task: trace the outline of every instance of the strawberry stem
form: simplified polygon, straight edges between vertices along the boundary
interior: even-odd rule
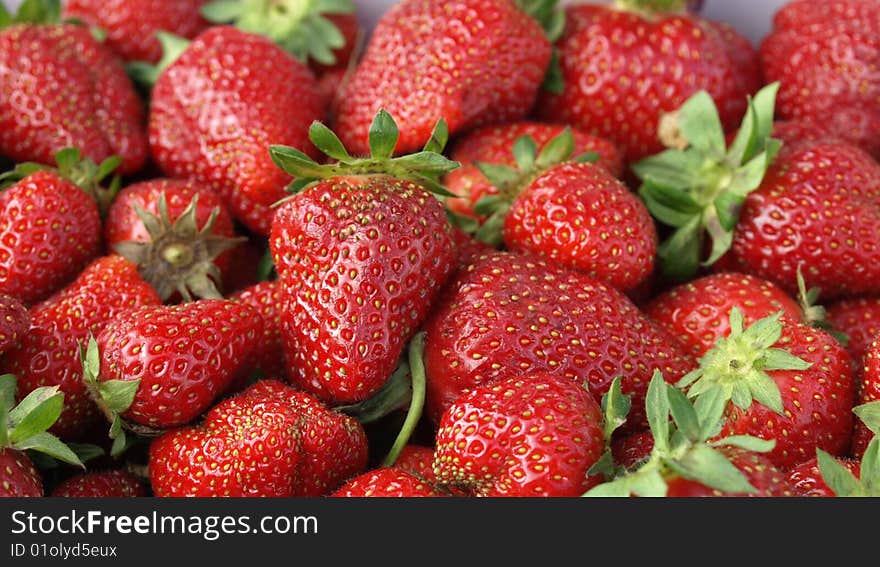
[[[423,357],[425,336],[424,332],[420,332],[411,339],[409,349],[409,363],[412,379],[412,395],[410,405],[403,425],[392,447],[382,462],[382,466],[393,466],[403,449],[409,441],[421,418],[425,400],[426,390],[426,381]]]

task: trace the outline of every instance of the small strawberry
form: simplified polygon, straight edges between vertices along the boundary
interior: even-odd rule
[[[394,463],[394,467],[405,471],[423,479],[433,485],[439,484],[433,469],[434,449],[426,446],[413,444],[407,444],[400,452]]]
[[[51,431],[68,440],[80,436],[99,420],[99,412],[87,393],[82,377],[82,366],[79,349],[88,340],[90,333],[97,333],[126,310],[143,305],[158,305],[161,301],[157,294],[139,275],[135,266],[123,258],[115,255],[102,257],[90,263],[73,282],[48,299],[33,306],[30,311],[31,327],[18,346],[5,354],[2,363],[4,369],[18,375],[20,393],[24,395],[41,386],[58,386],[65,395],[64,411]]]
[[[833,329],[846,335],[848,339],[846,347],[857,370],[861,371],[864,366],[864,358],[874,340],[880,333],[880,297],[854,297],[850,298],[843,298],[826,306],[826,319]]]
[[[415,151],[429,141],[434,124],[441,118],[446,120],[452,136],[483,125],[523,119],[532,107],[551,60],[551,43],[541,25],[546,25],[551,38],[561,29],[560,13],[554,11],[555,1],[462,0],[452,3],[429,0],[402,0],[386,11],[372,32],[361,59],[339,100],[336,125],[343,142],[357,155],[368,152],[370,124],[377,111],[383,108],[398,119],[402,133],[395,150],[401,154]]]
[[[791,487],[794,494],[800,497],[836,497],[835,492],[826,482],[820,469],[818,458],[813,458],[794,467],[787,474],[787,481]],[[860,462],[852,459],[840,457],[831,457],[852,474],[858,476]]]
[[[771,282],[746,274],[730,272],[709,275],[678,285],[653,298],[645,309],[647,314],[680,339],[695,356],[700,356],[713,347],[717,340],[728,336],[730,332],[729,317],[731,309],[735,307],[740,310],[744,323],[748,325],[781,311],[785,320],[799,323],[803,317],[800,307],[787,293]]]
[[[429,413],[435,422],[458,397],[473,388],[535,372],[548,372],[566,377],[579,385],[587,381],[590,390],[597,398],[605,394],[616,376],[623,376],[623,391],[637,400],[631,426],[644,422],[639,407],[653,370],[660,369],[671,380],[677,380],[694,367],[694,362],[674,338],[645,315],[622,293],[585,274],[552,264],[534,255],[497,251],[478,258],[468,267],[460,271],[447,286],[423,328],[427,333],[425,355],[427,377]]]
[[[235,300],[250,306],[261,315],[263,323],[263,335],[257,346],[257,351],[254,355],[254,366],[263,372],[263,376],[285,377],[287,365],[285,361],[283,344],[281,338],[281,331],[280,312],[282,291],[280,283],[276,280],[257,283],[231,295],[229,299]]]
[[[498,188],[490,182],[478,167],[477,162],[511,166],[517,165],[514,150],[515,143],[523,136],[530,136],[538,147],[543,147],[564,130],[566,126],[530,121],[522,121],[482,127],[458,138],[450,155],[452,159],[461,163],[461,167],[450,172],[444,177],[444,185],[459,197],[446,199],[446,207],[454,213],[485,220],[474,212],[474,207],[484,196],[498,194]],[[578,129],[570,129],[575,140],[572,154],[577,156],[588,153],[598,154],[597,162],[607,168],[613,176],[618,177],[623,173],[622,155],[611,142]]]
[[[267,236],[274,211],[271,206],[286,195],[285,188],[292,179],[273,164],[267,149],[270,144],[287,144],[314,153],[307,140],[308,125],[324,116],[325,105],[312,72],[302,63],[266,38],[227,26],[214,26],[189,42],[165,38],[168,49],[160,71],[150,92],[149,135],[151,153],[157,165],[167,176],[192,179],[216,191],[224,200],[231,214],[255,233]]]
[[[880,404],[875,403],[880,401],[880,335],[874,339],[864,355],[862,370],[859,374],[855,404],[859,406],[874,403],[870,406],[870,411],[877,411]],[[851,455],[860,458],[865,452],[870,442],[878,433],[878,426],[880,419],[871,413],[856,422],[852,440]]]
[[[119,469],[101,471],[93,471],[82,473],[67,479],[56,486],[51,493],[51,497],[80,498],[125,498],[146,496],[146,490],[143,482],[126,471]]]
[[[588,390],[567,377],[545,373],[527,373],[520,376],[476,387],[456,400],[445,412],[439,423],[433,469],[440,483],[465,488],[479,496],[574,496],[582,493],[599,480],[586,473],[602,454],[603,446],[602,414],[599,404]]]
[[[161,45],[155,36],[156,31],[169,32],[182,37],[191,39],[208,27],[209,23],[201,16],[200,9],[207,0],[67,0],[64,5],[63,15],[68,18],[74,18],[96,28],[106,35],[105,42],[120,58],[126,61],[144,61],[155,63],[160,60],[162,53]]]
[[[421,497],[440,497],[445,495],[424,479],[404,470],[394,467],[383,467],[362,474],[351,479],[343,486],[333,493],[331,497],[352,497],[356,498],[377,497],[410,498]]]
[[[131,174],[141,169],[147,159],[147,141],[144,129],[144,107],[121,62],[109,47],[96,40],[85,26],[59,23],[58,3],[26,2],[18,16],[20,24],[1,7],[0,41],[0,104],[0,152],[16,162],[32,161],[50,165],[55,164],[55,153],[67,147],[77,147],[83,155],[97,163],[115,155],[121,157],[120,174]]]
[[[38,388],[23,396],[19,404],[15,406],[17,381],[15,375],[3,374],[0,378],[0,497],[42,497],[44,493],[43,481],[27,451],[35,451],[76,466],[85,467],[79,457],[66,445],[47,431],[61,414],[64,403],[64,393],[56,386]]]
[[[17,345],[22,338],[27,332],[30,326],[30,316],[23,304],[16,299],[8,295],[0,294],[0,356],[9,349]]]
[[[371,397],[387,382],[405,346],[427,316],[436,294],[454,269],[455,250],[450,228],[439,200],[428,191],[443,192],[433,176],[441,175],[456,165],[432,149],[442,149],[446,136],[441,124],[424,152],[396,158],[390,157],[400,134],[390,114],[379,112],[371,129],[371,157],[353,158],[332,131],[318,122],[311,127],[311,142],[339,163],[321,166],[293,147],[274,146],[269,150],[279,166],[296,177],[300,190],[276,210],[269,242],[281,285],[281,332],[290,378],[297,387],[333,403],[356,403]]]

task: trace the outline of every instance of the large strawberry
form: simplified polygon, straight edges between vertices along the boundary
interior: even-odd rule
[[[206,0],[69,0],[64,5],[63,14],[67,17],[76,19],[96,28],[106,35],[105,42],[119,57],[126,61],[146,61],[152,63],[158,62],[162,54],[162,48],[155,34],[159,31],[169,32],[185,38],[193,38],[210,24],[201,16],[200,9]]]
[[[434,471],[439,482],[465,488],[478,496],[577,496],[600,480],[588,474],[590,467],[598,460],[604,450],[602,412],[598,402],[584,386],[564,376],[538,372],[529,373],[476,387],[456,400],[444,413],[437,432]]]
[[[8,295],[0,294],[0,356],[9,349],[18,344],[21,339],[26,333],[30,326],[30,316],[25,306],[18,300]]]
[[[55,163],[55,154],[63,148],[76,147],[87,157],[98,163],[114,155],[122,158],[119,171],[124,174],[134,173],[144,165],[147,157],[147,142],[144,130],[144,107],[121,62],[109,47],[96,40],[85,26],[62,23],[34,23],[34,6],[42,2],[26,2],[21,11],[22,23],[18,23],[0,8],[0,33],[0,135],[0,153],[18,162],[32,161],[51,165]],[[46,21],[58,21],[58,14],[49,9],[42,14]]]
[[[125,498],[146,496],[146,488],[143,481],[123,469],[111,469],[100,471],[90,471],[73,476],[59,483],[52,491],[51,497],[78,498]]]
[[[596,398],[605,394],[616,376],[622,376],[624,392],[641,401],[653,371],[658,368],[673,382],[694,368],[694,362],[673,336],[653,322],[619,291],[585,274],[556,265],[534,255],[498,251],[481,256],[451,280],[425,325],[429,412],[435,422],[461,394],[475,387],[533,372],[545,371],[566,377],[579,385],[586,382]],[[630,426],[644,425],[643,404],[636,402]]]
[[[278,165],[298,178],[297,185],[304,188],[279,207],[273,220],[270,246],[281,284],[281,332],[290,378],[296,386],[327,401],[349,403],[362,401],[377,392],[390,377],[408,340],[427,316],[436,294],[453,270],[455,253],[451,231],[439,200],[428,191],[443,191],[434,179],[456,165],[433,150],[445,144],[445,132],[439,127],[431,141],[426,151],[391,159],[399,134],[393,119],[385,111],[378,113],[371,128],[371,155],[367,158],[353,158],[329,128],[317,122],[311,129],[312,143],[340,162],[321,166],[291,147],[272,146],[271,152]]]
[[[155,291],[139,276],[136,266],[120,256],[104,256],[90,263],[73,282],[48,299],[33,306],[30,311],[32,325],[17,347],[7,352],[0,363],[3,370],[16,374],[19,379],[19,393],[24,395],[40,386],[58,386],[65,395],[64,411],[52,430],[63,438],[78,437],[87,431],[99,418],[98,410],[89,397],[82,379],[82,365],[79,347],[87,342],[90,333],[97,333],[124,311],[143,305],[158,305],[161,301]]]
[[[40,497],[44,495],[42,478],[27,451],[36,451],[73,465],[83,467],[81,460],[70,448],[47,430],[61,414],[64,403],[64,395],[57,386],[37,388],[25,395],[19,404],[15,406],[17,382],[13,374],[0,375],[0,497]]]
[[[447,208],[460,215],[484,219],[474,211],[474,207],[484,196],[497,194],[498,188],[489,181],[477,166],[477,162],[511,166],[517,165],[514,149],[515,143],[523,136],[530,136],[538,147],[543,147],[565,129],[565,125],[528,121],[519,121],[479,128],[458,138],[449,156],[463,165],[444,176],[444,185],[458,197],[446,199]],[[622,155],[611,142],[573,127],[574,149],[571,155],[580,155],[593,152],[598,154],[598,163],[606,167],[613,176],[618,177],[623,173]]]
[[[575,3],[566,7],[566,26],[563,36],[556,42],[564,87],[560,94],[546,93],[537,106],[539,115],[546,119],[566,123],[597,134],[614,142],[630,162],[662,150],[657,128],[664,114],[675,110],[689,97],[700,90],[706,90],[722,110],[721,120],[726,128],[732,128],[745,110],[745,90],[749,85],[722,34],[712,24],[684,10],[684,2],[647,0],[617,0],[609,6]]]
[[[215,190],[223,197],[231,214],[256,233],[268,235],[273,212],[272,205],[286,195],[284,190],[292,178],[274,165],[268,153],[268,144],[284,144],[302,148],[311,153],[307,135],[309,124],[323,117],[325,105],[312,72],[301,62],[264,37],[226,26],[215,26],[202,33],[190,43],[173,42],[179,52],[166,55],[172,62],[159,73],[152,88],[149,121],[150,150],[157,165],[167,176],[193,179]]]
[[[343,141],[356,154],[367,153],[370,124],[377,111],[384,108],[398,120],[402,134],[395,150],[401,153],[415,151],[429,140],[433,126],[441,118],[446,120],[453,135],[483,125],[521,119],[531,110],[551,60],[551,45],[538,19],[548,24],[552,34],[558,31],[560,20],[552,8],[556,1],[460,0],[439,3],[432,0],[404,0],[392,6],[377,23],[354,74],[344,87],[337,110],[337,128]],[[537,20],[519,6],[528,7]]]
[[[826,129],[880,158],[880,142],[877,137],[880,126],[880,80],[875,70],[880,61],[880,3],[875,0],[838,0],[818,2],[810,0],[795,0],[787,3],[775,15],[772,30],[763,38],[760,49],[763,72],[768,81],[781,82],[778,109],[780,118],[805,118],[817,121]]]

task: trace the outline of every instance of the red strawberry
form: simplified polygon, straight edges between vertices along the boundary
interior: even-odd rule
[[[281,335],[280,312],[282,291],[279,281],[265,281],[253,285],[233,294],[229,298],[248,305],[260,314],[263,322],[263,334],[257,346],[257,351],[254,355],[255,366],[262,371],[265,376],[280,377],[286,377],[286,366]]]
[[[38,302],[67,284],[101,251],[101,221],[96,201],[77,186],[51,171],[36,171],[0,193],[0,292],[11,296],[26,304]]]
[[[676,380],[693,368],[694,362],[679,345],[676,339],[654,323],[620,292],[587,275],[554,265],[536,256],[503,252],[495,252],[480,257],[450,282],[424,327],[427,333],[425,355],[429,412],[435,421],[461,395],[470,389],[527,373],[544,371],[567,377],[578,385],[587,382],[592,393],[597,397],[607,392],[615,376],[623,376],[623,391],[640,401],[654,369],[661,369],[670,381]],[[644,424],[644,417],[637,402],[630,425]]]
[[[740,91],[745,94],[754,94],[765,84],[759,55],[751,40],[743,35],[733,26],[726,22],[720,21],[704,20],[708,25],[715,29],[723,41],[727,49],[727,53],[734,66],[734,71],[740,86]]]
[[[87,356],[86,382],[96,381],[95,387],[122,387],[128,384],[126,403],[116,404],[108,399],[102,400],[106,410],[132,423],[158,429],[182,426],[202,414],[241,372],[250,372],[249,364],[262,335],[262,320],[257,312],[249,306],[229,300],[202,299],[194,302],[178,305],[146,306],[121,313],[98,334],[95,343],[100,355],[100,362]]]
[[[439,497],[444,495],[424,479],[399,468],[395,467],[383,467],[362,474],[349,480],[346,484],[333,493],[332,497],[354,497],[358,498],[371,497],[389,497],[404,498],[427,497]]]
[[[31,460],[24,452],[9,448],[1,448],[0,453],[0,497],[44,497],[44,490],[41,476]]]
[[[445,175],[444,182],[448,189],[460,197],[446,199],[446,206],[457,214],[482,218],[473,211],[474,205],[484,196],[498,194],[498,189],[483,174],[477,166],[476,162],[515,166],[514,144],[521,136],[530,135],[538,147],[543,147],[551,140],[563,132],[566,126],[530,121],[523,121],[483,127],[466,134],[457,140],[451,154],[451,158],[461,163],[461,167]],[[572,129],[574,140],[573,156],[595,151],[599,156],[598,163],[606,167],[613,176],[619,177],[623,170],[622,156],[611,142],[578,129]]]
[[[114,155],[123,158],[118,170],[122,174],[132,174],[144,166],[147,156],[147,142],[144,130],[144,107],[121,62],[109,47],[97,41],[85,26],[66,24],[40,24],[22,23],[0,29],[0,65],[4,70],[0,78],[0,152],[17,162],[31,161],[47,164],[55,164],[55,153],[64,148],[75,147],[93,161],[100,162]]]
[[[124,470],[116,469],[117,470],[95,471],[80,474],[67,479],[56,486],[51,493],[51,497],[80,498],[125,498],[145,496],[147,492],[142,481]]]
[[[167,176],[193,179],[211,188],[223,197],[231,214],[257,234],[268,234],[273,213],[272,205],[287,195],[285,188],[292,179],[273,164],[267,150],[269,144],[285,144],[308,149],[307,129],[311,123],[322,118],[325,105],[314,77],[307,67],[266,38],[225,26],[216,26],[197,36],[168,67],[161,71],[151,91],[149,134],[152,157]]]
[[[761,43],[760,51],[764,74],[768,80],[781,82],[778,110],[781,118],[808,118],[821,123],[826,129],[880,158],[880,143],[876,134],[880,129],[880,80],[875,72],[880,60],[880,4],[875,0],[836,0],[832,2],[815,2],[808,0],[795,0],[784,5],[774,19],[774,27]]]
[[[455,401],[442,416],[437,434],[434,470],[439,482],[467,488],[479,496],[578,496],[597,482],[597,478],[588,474],[588,470],[601,456],[603,448],[602,412],[598,402],[584,387],[567,377],[541,372],[525,374],[475,388]]]
[[[162,48],[154,33],[163,31],[187,38],[193,38],[210,24],[200,15],[200,8],[207,0],[99,0],[68,0],[64,6],[63,12],[65,17],[78,19],[107,33],[105,43],[125,61],[146,61],[152,63],[158,62],[162,54]]]
[[[787,481],[795,495],[801,497],[836,497],[835,493],[828,485],[822,475],[817,457],[793,467],[787,474]],[[859,476],[859,461],[851,459],[838,457],[836,459],[840,465],[844,467],[854,475]]]
[[[880,337],[875,337],[865,354],[862,371],[859,375],[855,405],[857,406],[880,401]],[[851,454],[861,459],[876,432],[868,427],[864,420],[857,420],[853,434]]]
[[[3,359],[3,369],[18,375],[20,395],[24,395],[40,386],[58,386],[65,395],[64,412],[51,430],[63,438],[74,438],[86,432],[99,416],[97,408],[89,397],[82,379],[82,364],[79,347],[85,344],[91,333],[97,333],[124,311],[143,305],[158,305],[161,301],[157,294],[138,274],[135,266],[120,256],[105,256],[90,263],[73,282],[47,300],[37,304],[30,310],[31,326],[17,348],[8,351]]]
[[[9,349],[17,345],[22,338],[27,332],[30,326],[30,316],[26,308],[16,299],[8,295],[0,294],[0,356]]]
[[[729,317],[731,309],[735,307],[739,309],[746,324],[750,324],[781,311],[785,320],[797,323],[802,320],[802,312],[797,303],[785,292],[770,282],[747,274],[725,272],[705,276],[677,286],[652,299],[645,309],[647,314],[680,339],[695,356],[700,356],[713,347],[717,340],[728,336],[730,332]]]
[[[467,268],[470,263],[484,254],[489,253],[494,249],[491,246],[475,238],[459,227],[454,225],[451,227],[453,240],[455,245],[458,268],[461,269]]]
[[[236,239],[233,221],[221,199],[212,190],[191,181],[167,179],[155,179],[128,186],[120,192],[110,208],[104,226],[105,243],[137,265],[143,278],[154,286],[163,300],[168,301],[178,293],[186,300],[191,300],[193,296],[220,298],[224,275],[230,271],[231,249],[244,239]]]
[[[856,297],[854,298],[845,298],[826,306],[826,320],[833,329],[846,335],[848,339],[846,347],[857,370],[861,371],[864,366],[864,358],[874,340],[880,333],[880,297]]]
[[[667,481],[668,489],[666,497],[740,497],[744,496],[755,497],[789,497],[793,495],[793,491],[785,475],[773,464],[771,460],[761,454],[739,449],[729,449],[724,452],[734,467],[743,472],[749,483],[757,489],[757,493],[727,493],[710,487],[697,481],[687,479],[680,476]]]
[[[367,153],[370,122],[379,109],[385,109],[399,121],[401,136],[396,151],[409,154],[429,141],[434,123],[443,117],[453,135],[484,125],[523,119],[532,107],[551,59],[551,45],[539,23],[511,0],[459,0],[453,3],[424,0],[402,0],[386,11],[373,30],[363,56],[340,98],[336,125],[343,141],[356,154]]]
[[[717,28],[699,17],[681,12],[666,13],[652,9],[653,1],[617,3],[612,6],[600,6],[584,3],[568,5],[566,9],[566,27],[562,38],[556,42],[564,85],[561,94],[546,93],[537,106],[539,115],[545,119],[566,123],[609,139],[623,152],[627,161],[633,161],[662,150],[658,129],[662,114],[676,110],[688,97],[703,89],[718,103],[724,128],[731,129],[745,110],[745,88],[739,58],[730,58],[733,51]],[[629,9],[624,5],[637,4],[646,11]]]
[[[403,447],[393,465],[396,468],[401,469],[423,479],[429,483],[435,485],[439,483],[433,469],[434,448],[419,445],[409,444]]]
[[[281,335],[291,381],[299,388],[332,403],[359,403],[376,393],[389,379],[406,344],[427,316],[436,294],[454,269],[455,250],[450,228],[439,200],[428,191],[440,189],[431,175],[441,175],[455,165],[438,153],[428,150],[409,156],[390,158],[399,135],[395,124],[386,112],[377,114],[371,133],[371,157],[353,159],[330,130],[318,123],[312,127],[312,142],[333,157],[344,159],[343,163],[321,166],[293,148],[275,146],[270,150],[277,163],[307,186],[277,209],[272,226],[270,245],[281,284]]]

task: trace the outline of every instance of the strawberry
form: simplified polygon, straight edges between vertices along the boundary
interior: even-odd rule
[[[340,163],[321,166],[293,147],[274,146],[269,150],[280,167],[298,178],[300,190],[276,210],[269,244],[281,283],[281,332],[290,380],[299,388],[332,403],[356,403],[371,397],[387,382],[405,346],[427,316],[435,296],[454,268],[455,247],[441,203],[429,191],[443,191],[431,175],[441,175],[456,165],[431,149],[439,146],[433,140],[424,152],[391,159],[399,133],[391,116],[380,111],[371,130],[371,157],[353,159],[333,132],[319,122],[312,125],[311,142]],[[432,139],[442,138],[439,149],[446,143],[443,128],[438,126]]]
[[[340,98],[336,125],[343,142],[356,154],[367,153],[370,124],[377,111],[383,108],[398,120],[402,134],[395,149],[401,154],[415,151],[427,142],[438,119],[446,119],[452,136],[483,125],[522,119],[531,110],[551,60],[551,44],[538,20],[542,19],[552,35],[559,29],[559,15],[553,11],[554,1],[518,2],[511,0],[459,0],[453,3],[436,2],[431,0],[402,0],[386,11],[373,30],[363,56]]]
[[[19,13],[24,23],[12,23],[0,29],[0,65],[4,70],[0,79],[0,152],[17,162],[32,161],[50,165],[55,163],[55,153],[64,148],[75,147],[91,160],[100,162],[114,155],[121,157],[120,174],[131,174],[141,169],[147,159],[147,141],[144,129],[144,107],[121,62],[109,47],[96,40],[85,26],[57,23],[31,23],[42,19]],[[58,13],[44,12],[45,21],[57,20]]]
[[[716,342],[700,359],[700,367],[675,384],[686,389],[689,397],[705,398],[726,409],[726,419],[720,435],[749,435],[775,441],[775,447],[766,455],[776,467],[788,469],[814,456],[817,448],[838,456],[844,455],[848,450],[853,428],[852,411],[856,389],[849,356],[841,345],[827,333],[804,324],[783,320],[781,312],[761,319],[745,328],[741,311],[736,306],[731,310],[729,322],[730,333]]]
[[[21,339],[27,332],[30,326],[30,316],[24,305],[16,299],[8,295],[0,294],[0,357],[5,352],[18,344]]]
[[[783,319],[796,323],[802,320],[801,308],[788,294],[771,282],[746,274],[730,272],[709,275],[678,285],[653,298],[645,308],[645,312],[674,335],[680,338],[689,350],[696,356],[700,356],[713,347],[717,340],[728,336],[730,332],[729,315],[732,308],[737,307],[742,314],[744,323],[748,325],[781,311]]]
[[[82,379],[82,365],[78,346],[87,342],[90,333],[97,333],[126,310],[143,305],[158,305],[161,301],[157,294],[138,274],[135,266],[120,256],[104,256],[93,261],[68,285],[48,299],[33,306],[30,311],[31,327],[18,346],[5,354],[2,363],[4,369],[17,375],[19,379],[20,394],[24,395],[40,386],[58,386],[65,395],[64,411],[51,430],[63,438],[75,438],[86,432],[99,418],[99,411],[89,397]]]
[[[395,467],[383,467],[362,474],[351,479],[330,496],[337,497],[353,497],[357,498],[374,497],[388,497],[405,498],[446,496],[422,478],[406,471]]]
[[[427,335],[425,354],[429,413],[436,422],[447,408],[461,395],[472,388],[534,372],[548,372],[569,378],[579,385],[585,381],[596,398],[605,394],[616,376],[623,376],[623,391],[641,400],[653,369],[662,369],[669,380],[677,380],[694,367],[694,361],[679,345],[676,339],[654,323],[620,292],[585,274],[552,264],[534,255],[498,251],[478,258],[450,282],[424,326]],[[637,404],[631,424],[643,423]]]
[[[124,61],[144,61],[155,63],[160,60],[162,53],[161,45],[155,36],[156,31],[169,32],[182,37],[191,39],[210,25],[201,15],[200,9],[206,0],[110,0],[69,0],[64,4],[63,13],[65,17],[77,19],[106,33],[105,43]]]
[[[567,123],[612,141],[623,153],[629,163],[662,150],[658,129],[663,114],[674,110],[699,90],[705,90],[718,104],[725,129],[732,128],[745,110],[745,89],[751,85],[744,81],[739,57],[730,57],[733,51],[717,28],[702,18],[685,12],[683,2],[658,2],[650,0],[617,0],[610,7],[577,2],[566,7],[566,26],[562,37],[556,42],[564,87],[560,93],[545,92],[537,106],[539,116],[546,120]]]
[[[186,300],[192,300],[193,296],[219,298],[223,275],[229,271],[231,258],[230,249],[245,239],[236,237],[232,219],[220,198],[212,190],[190,181],[167,179],[155,179],[131,185],[120,191],[110,208],[104,226],[105,243],[137,265],[143,278],[155,288],[163,300],[168,301],[178,293]]]
[[[17,379],[13,374],[2,374],[0,378],[0,497],[42,497],[44,493],[43,481],[28,451],[41,453],[72,465],[84,468],[81,460],[70,448],[53,435],[45,431],[60,417],[64,403],[64,394],[57,386],[37,388],[23,396],[19,404],[15,406]]]
[[[850,298],[843,298],[826,306],[826,319],[833,329],[842,333],[848,337],[846,348],[857,370],[861,370],[864,365],[864,358],[874,340],[880,333],[880,297],[854,297]]]
[[[514,143],[523,136],[530,136],[538,147],[543,147],[565,129],[565,125],[549,124],[532,121],[519,121],[479,128],[458,138],[450,155],[452,159],[461,163],[461,167],[452,171],[445,176],[444,185],[459,197],[446,199],[446,208],[460,215],[481,218],[473,209],[482,197],[497,194],[498,188],[489,182],[477,166],[477,162],[515,166]],[[606,167],[613,176],[620,177],[623,169],[622,157],[613,144],[606,140],[578,129],[572,129],[574,148],[572,155],[581,155],[592,151],[599,155],[597,162]]]
[[[118,314],[88,345],[84,360],[84,379],[101,407],[115,424],[111,437],[116,437],[118,421],[155,429],[165,429],[184,425],[202,414],[239,374],[249,372],[251,359],[262,334],[262,320],[257,312],[249,306],[229,300],[203,299],[186,304],[145,306]]]
[[[126,471],[119,469],[100,471],[92,471],[76,475],[65,480],[57,485],[52,491],[51,497],[80,498],[125,498],[146,496],[146,490],[142,481]]]
[[[830,2],[814,2],[807,0],[794,0],[783,6],[775,16],[773,29],[765,36],[760,45],[760,55],[764,74],[768,80],[781,82],[778,110],[782,119],[805,118],[817,121],[834,134],[858,146],[875,157],[880,157],[880,142],[875,134],[880,130],[880,80],[874,71],[880,60],[880,4],[875,0],[837,0]]]
[[[285,188],[292,179],[273,164],[267,150],[268,144],[287,144],[315,152],[308,147],[307,130],[310,123],[323,117],[325,105],[312,72],[303,64],[266,38],[226,26],[215,26],[202,33],[191,42],[169,41],[168,64],[159,73],[152,88],[148,128],[151,153],[157,165],[167,176],[192,179],[214,190],[223,198],[230,213],[255,233],[267,236],[273,214],[272,205],[286,195]]]
[[[574,496],[580,494],[598,481],[586,472],[601,457],[603,445],[602,413],[599,404],[588,390],[566,377],[548,373],[535,372],[476,387],[456,400],[442,416],[437,433],[434,472],[441,483],[467,488],[478,496]]]
[[[152,486],[157,496],[314,496],[330,493],[349,477],[360,473],[367,464],[367,442],[365,434],[357,422],[329,410],[313,398],[278,382],[269,380],[257,382],[242,393],[221,402],[208,411],[200,424],[167,432],[151,443],[148,468]]]
[[[611,467],[609,479],[589,490],[584,496],[622,496],[715,497],[724,496],[775,497],[792,495],[784,476],[763,453],[772,448],[774,444],[747,435],[727,436],[712,441],[710,437],[721,428],[723,420],[723,405],[692,404],[680,390],[665,382],[658,371],[650,382],[645,402],[645,409],[651,430],[619,439],[611,446],[618,468]]]
[[[734,73],[739,83],[740,91],[745,94],[752,94],[757,92],[765,83],[758,50],[754,47],[750,39],[741,34],[735,27],[726,22],[705,19],[704,21],[718,33],[726,48],[729,57],[734,66]],[[736,110],[734,106],[734,111],[742,112],[742,109]]]
[[[801,497],[835,497],[836,495],[833,489],[829,487],[822,475],[817,457],[793,467],[787,474],[787,481],[791,487],[794,494]],[[859,461],[847,458],[836,457],[837,462],[856,477],[859,473]]]
[[[263,323],[263,335],[257,346],[257,351],[254,355],[255,366],[262,371],[264,376],[282,377],[286,376],[286,365],[284,357],[284,350],[281,338],[281,331],[280,312],[282,291],[280,282],[274,280],[257,283],[231,295],[229,298],[250,306],[261,315]]]
[[[860,406],[874,402],[873,408],[877,407],[876,402],[880,401],[880,336],[874,338],[867,350],[863,359],[862,371],[859,375],[859,380],[857,384],[856,405]],[[863,419],[856,422],[853,434],[851,452],[855,457],[861,457],[865,452],[870,442],[877,434],[877,428],[872,421]]]
[[[413,444],[407,444],[400,452],[394,464],[394,467],[405,471],[423,479],[429,483],[435,485],[439,483],[433,469],[434,449],[426,446]]]
[[[624,291],[639,287],[652,272],[657,242],[656,230],[650,214],[642,201],[603,167],[588,163],[586,155],[571,158],[575,142],[571,129],[566,129],[538,150],[537,145],[527,134],[513,144],[517,167],[476,162],[491,184],[498,188],[496,194],[482,197],[475,207],[475,211],[489,216],[476,233],[477,238],[493,245],[505,244],[507,249],[533,253],[555,262],[587,273]]]

